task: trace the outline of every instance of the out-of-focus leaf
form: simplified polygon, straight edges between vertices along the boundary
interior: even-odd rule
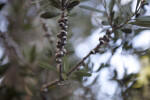
[[[31,49],[31,51],[29,53],[29,60],[32,64],[34,62],[36,58],[36,53],[37,55],[36,50],[36,46],[34,45]]]
[[[50,5],[53,5],[51,6],[58,8],[59,9],[63,8],[62,7],[61,3],[57,0],[48,0],[50,1]]]
[[[126,12],[117,0],[115,0],[116,4],[118,5],[119,9],[121,9],[126,16],[128,15]]]
[[[111,23],[112,22],[113,22],[114,17],[115,13],[113,10],[110,14]]]
[[[10,64],[8,63],[6,64],[0,65],[0,76],[5,74],[5,73],[10,66]]]
[[[68,5],[67,9],[70,9],[76,6],[81,2],[79,1],[73,1]]]
[[[57,71],[56,68],[55,68],[48,63],[44,62],[39,62],[39,67],[41,67],[45,69],[56,71]]]
[[[113,10],[113,8],[115,4],[115,0],[111,0],[109,6],[109,12],[111,13]]]
[[[116,17],[114,21],[114,25],[116,25],[116,26],[121,24],[122,23],[124,19],[122,17],[118,16],[119,17]]]
[[[68,73],[69,69],[68,61],[66,57],[65,56],[63,60],[64,64],[64,72],[67,73]]]
[[[132,29],[129,29],[125,28],[120,30],[123,32],[126,33],[132,33]]]
[[[89,6],[83,5],[78,6],[83,9],[94,11],[103,13],[104,12],[100,10]]]
[[[150,16],[146,16],[142,17],[134,19],[134,20],[139,21],[149,21],[150,23]]]
[[[64,73],[63,72],[62,77],[64,80],[68,80],[68,78],[66,74]]]
[[[91,75],[91,73],[88,73],[84,71],[78,71],[74,73],[78,76],[82,76],[80,77],[85,76],[86,76],[90,77]]]
[[[89,1],[91,0],[80,0],[80,2],[84,2]]]
[[[129,24],[135,25],[143,27],[150,27],[150,21],[136,21],[134,22],[130,22]]]
[[[44,12],[46,13],[41,14],[41,18],[48,19],[53,18],[61,14],[58,12]]]
[[[135,35],[137,35],[141,32],[145,30],[150,30],[150,28],[138,28],[138,29],[134,31]]]

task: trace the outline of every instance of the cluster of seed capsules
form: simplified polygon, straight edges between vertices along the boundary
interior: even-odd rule
[[[62,64],[62,57],[66,54],[66,50],[64,46],[66,45],[67,36],[65,36],[69,33],[67,33],[68,25],[68,18],[66,17],[60,17],[62,18],[58,20],[59,25],[61,29],[60,33],[57,34],[57,36],[59,39],[56,46],[57,48],[57,50],[55,54],[56,60],[56,61],[58,64],[57,65],[57,69],[60,70],[59,68],[61,68]]]

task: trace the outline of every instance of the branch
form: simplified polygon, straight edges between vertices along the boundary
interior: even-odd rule
[[[104,44],[109,42],[111,36],[110,35],[115,31],[118,29],[119,29],[125,26],[132,18],[133,17],[137,14],[141,7],[143,3],[143,1],[141,1],[141,5],[140,6],[131,17],[127,19],[124,23],[117,27],[113,28],[111,29],[113,30],[108,30],[106,31],[106,35],[105,35],[101,38],[99,39],[100,43],[93,49],[80,61],[66,74],[68,77],[79,67],[82,65],[83,65],[84,61],[93,54],[95,54],[99,52],[99,48]],[[50,86],[55,85],[64,80],[62,79],[57,79],[53,81],[46,84],[42,86],[41,91],[45,92],[44,91],[45,89]]]

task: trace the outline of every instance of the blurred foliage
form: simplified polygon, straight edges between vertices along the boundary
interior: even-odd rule
[[[134,48],[131,41],[134,37],[138,36],[141,32],[146,30],[150,30],[150,16],[146,16],[146,6],[149,7],[149,0],[145,0],[145,2],[140,11],[132,19],[127,22],[125,26],[120,29],[116,30],[112,36],[111,42],[101,47],[98,55],[100,56],[104,55],[109,51],[111,52],[111,56],[106,63],[98,63],[100,64],[97,70],[93,70],[95,65],[90,58],[75,72],[69,77],[66,76],[66,73],[80,60],[77,56],[74,50],[79,44],[83,42],[87,39],[93,34],[95,30],[102,29],[101,33],[98,34],[104,33],[108,29],[114,28],[124,23],[134,13],[132,9],[133,9],[132,4],[135,1],[126,2],[126,4],[122,4],[120,0],[106,0],[103,3],[98,0],[73,0],[67,7],[68,14],[69,18],[69,27],[67,45],[66,47],[67,51],[67,55],[63,59],[64,67],[62,76],[65,81],[59,84],[70,83],[69,85],[62,86],[54,85],[48,88],[47,93],[42,94],[40,91],[41,86],[46,83],[54,80],[59,77],[57,69],[54,55],[55,51],[55,47],[57,40],[56,36],[60,29],[59,28],[57,22],[62,6],[59,2],[59,0],[9,0],[5,3],[0,3],[1,15],[8,19],[9,24],[8,28],[7,33],[10,37],[18,46],[20,53],[23,57],[22,58],[18,55],[11,51],[17,50],[11,45],[6,46],[5,47],[6,43],[1,42],[5,40],[0,36],[1,48],[5,50],[3,50],[3,54],[0,59],[0,78],[4,80],[0,84],[0,100],[109,100],[107,99],[116,100],[150,100],[150,47],[147,47],[147,50],[143,50],[143,48]],[[136,56],[141,64],[141,68],[140,72],[136,73],[128,73],[126,68],[122,78],[118,78],[118,72],[116,68],[111,71],[112,66],[110,62],[112,58],[115,54],[120,47],[123,53],[132,55],[136,55]],[[101,91],[102,84],[98,81],[101,78],[100,73],[105,69],[110,69],[110,77],[109,81],[117,83],[116,93],[112,96],[105,94],[101,97],[98,97],[99,93],[102,93],[106,91]],[[83,84],[90,80],[90,75],[94,79],[87,85]],[[138,8],[141,0],[137,0],[136,10]],[[68,0],[62,0],[65,5]],[[121,42],[118,46],[117,42],[120,40]],[[36,6],[40,4],[39,8]],[[40,19],[40,17],[44,18],[46,19]],[[107,13],[105,12],[107,7]],[[95,73],[97,75],[93,77]],[[7,13],[7,16],[4,14]]]

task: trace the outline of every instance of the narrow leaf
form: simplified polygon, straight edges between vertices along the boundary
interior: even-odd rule
[[[49,70],[57,71],[55,68],[48,63],[44,62],[39,62],[39,67]]]
[[[113,10],[113,8],[115,4],[115,0],[111,0],[109,6],[109,12],[111,13]]]
[[[57,0],[49,0],[51,5],[54,7],[58,8],[59,9],[63,8],[62,7],[61,2]]]
[[[116,0],[115,1],[118,6],[120,10],[121,9],[126,16],[128,16],[128,15],[121,5],[120,6],[119,2]]]
[[[145,16],[143,17],[142,17],[134,19],[134,20],[139,21],[150,21],[150,16]]]
[[[76,6],[81,2],[78,1],[74,1],[72,2],[68,5],[67,9],[70,9]]]
[[[150,27],[150,21],[136,21],[134,22],[130,22],[129,24],[135,25],[143,27]]]
[[[29,54],[29,60],[32,64],[35,60],[36,58],[36,46],[34,45],[31,49],[30,53]]]
[[[63,72],[62,77],[64,80],[68,80],[68,78],[66,74],[64,73]]]
[[[42,16],[39,17],[46,19],[54,18],[55,17],[61,14],[57,12],[46,12],[40,15]]]
[[[95,8],[84,5],[79,6],[80,8],[93,11],[99,12],[103,13],[104,12],[100,10]]]
[[[130,29],[124,28],[126,29],[121,29],[122,32],[127,33],[132,33],[132,30]]]
[[[78,71],[74,73],[78,76],[91,76],[91,73],[88,73],[84,71]]]

